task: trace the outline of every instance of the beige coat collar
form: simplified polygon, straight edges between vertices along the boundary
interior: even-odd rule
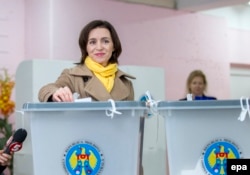
[[[128,74],[127,74],[122,71],[118,69],[115,79],[114,86],[110,94],[109,92],[108,92],[96,76],[94,76],[92,72],[84,65],[79,65],[72,69],[71,68],[70,74],[77,76],[85,77],[89,77],[89,79],[84,88],[86,92],[87,93],[91,96],[95,98],[95,99],[92,100],[104,101],[108,99],[124,100],[125,99],[129,96],[131,92],[127,85],[125,85],[122,79],[123,77],[127,77],[133,79],[135,79],[136,78],[132,76]]]

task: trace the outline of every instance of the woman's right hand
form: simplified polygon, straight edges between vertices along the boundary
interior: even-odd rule
[[[52,100],[55,102],[73,102],[73,95],[70,89],[66,86],[64,87],[62,87],[57,90],[52,96]]]

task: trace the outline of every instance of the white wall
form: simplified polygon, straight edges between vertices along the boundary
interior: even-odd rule
[[[209,10],[201,12],[202,14],[211,15],[219,17],[225,18],[227,22],[229,27],[231,28],[247,30],[250,30],[250,19],[249,21],[250,13],[250,6],[246,4],[244,5],[239,5],[231,7],[226,7]]]
[[[232,64],[231,66],[230,75],[231,79],[230,77],[231,96],[232,99],[240,99],[241,97],[250,98],[250,65],[242,65]]]

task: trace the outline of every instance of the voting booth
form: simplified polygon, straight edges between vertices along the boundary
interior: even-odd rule
[[[65,103],[25,103],[23,107],[23,118],[28,135],[25,142],[23,156],[26,157],[25,167],[15,168],[18,170],[17,175],[23,175],[65,174],[76,175],[98,174],[107,175],[115,174],[124,175],[139,175],[142,161],[142,146],[143,130],[145,107],[143,103],[130,101],[132,102],[87,102]]]
[[[220,100],[214,101],[210,100],[208,101],[184,101],[160,102],[158,105],[158,112],[165,118],[167,157],[168,175],[205,175],[209,174],[216,175],[222,175],[226,174],[226,159],[228,158],[232,159],[239,158],[250,158],[250,148],[249,150],[250,141],[249,137],[250,133],[250,120],[247,111],[241,110],[246,108],[246,101],[243,101],[241,106],[240,100]],[[238,120],[240,114],[246,117],[244,121]]]

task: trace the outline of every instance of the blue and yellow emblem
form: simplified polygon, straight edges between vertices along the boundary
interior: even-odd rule
[[[92,143],[84,141],[81,142],[77,143],[76,143],[69,147],[65,153],[64,158],[64,165],[67,172],[71,175],[96,175],[100,174],[100,173],[103,168],[104,162],[103,155],[100,151],[97,146]]]
[[[241,154],[237,146],[231,142],[227,140],[223,140],[223,139],[214,142],[207,146],[203,154],[203,165],[205,169],[209,175],[227,175],[227,159],[237,159],[241,157]]]

